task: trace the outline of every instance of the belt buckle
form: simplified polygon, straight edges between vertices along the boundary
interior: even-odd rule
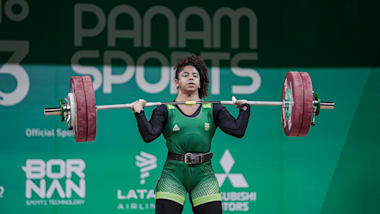
[[[184,156],[184,160],[185,164],[189,165],[196,164],[200,163],[201,160],[198,158],[201,156],[193,153],[186,153]]]

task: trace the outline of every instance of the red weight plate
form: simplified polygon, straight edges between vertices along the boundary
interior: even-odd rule
[[[86,101],[82,78],[79,76],[72,76],[70,82],[70,92],[74,94],[75,95],[76,107],[77,118],[76,125],[73,129],[74,137],[76,142],[85,142],[87,139],[87,114]]]
[[[302,125],[303,111],[303,84],[301,76],[298,72],[288,72],[283,83],[282,98],[283,103],[290,102],[287,104],[283,104],[281,110],[281,117],[284,131],[287,136],[298,136],[299,131]]]
[[[313,92],[311,79],[308,73],[306,72],[300,72],[301,77],[303,82],[303,94],[304,98],[303,107],[303,118],[302,125],[299,132],[298,136],[306,136],[310,128],[311,124],[312,117],[313,111]]]
[[[93,86],[93,84],[90,76],[82,76],[82,77],[86,99],[87,107],[87,124],[88,128],[87,135],[87,141],[94,141],[96,138],[96,104]]]

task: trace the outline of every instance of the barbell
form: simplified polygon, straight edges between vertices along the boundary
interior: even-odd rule
[[[321,101],[319,94],[313,91],[311,79],[307,72],[297,72],[291,71],[286,74],[283,84],[281,101],[248,101],[248,105],[273,106],[281,106],[281,118],[284,132],[286,136],[306,136],[311,126],[316,124],[316,118],[319,114],[321,109],[334,109],[336,103],[332,102],[325,102]],[[97,130],[96,126],[97,120],[96,121],[97,110],[127,108],[131,108],[133,104],[100,105],[96,106],[93,84],[90,76],[73,76],[70,80],[70,91],[65,99],[65,103],[61,98],[59,101],[59,107],[48,108],[44,108],[44,116],[55,115],[60,115],[61,121],[66,123],[69,129],[73,131],[74,138],[76,142],[86,142],[95,140]],[[206,103],[217,103],[225,105],[234,105],[236,101],[235,96],[229,101],[194,101],[172,102],[150,102],[146,103],[145,107],[156,106],[163,104],[181,104],[190,105]]]

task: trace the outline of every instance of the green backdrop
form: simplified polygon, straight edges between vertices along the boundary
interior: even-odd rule
[[[154,213],[154,188],[166,157],[167,150],[162,136],[149,144],[144,143],[139,134],[133,113],[128,109],[97,111],[97,137],[95,142],[75,143],[71,133],[58,117],[44,117],[42,108],[58,106],[58,99],[68,95],[70,76],[87,74],[93,76],[97,105],[128,103],[141,98],[151,101],[170,101],[174,99],[172,66],[179,57],[191,53],[203,56],[210,70],[210,100],[230,100],[232,96],[249,100],[280,100],[283,80],[287,71],[306,71],[311,75],[314,91],[320,93],[323,100],[336,102],[336,109],[329,111],[323,110],[307,136],[302,138],[286,137],[282,129],[279,107],[253,107],[246,135],[241,139],[231,137],[218,130],[212,144],[214,170],[224,181],[221,185],[224,213],[304,214],[309,213],[379,213],[380,187],[378,124],[380,117],[378,113],[380,86],[379,2],[371,1],[283,1],[279,0],[261,1],[146,1],[56,1],[0,0],[0,213]],[[192,213],[188,199],[183,213]],[[237,108],[227,107],[237,117]],[[146,108],[149,117],[153,108]]]

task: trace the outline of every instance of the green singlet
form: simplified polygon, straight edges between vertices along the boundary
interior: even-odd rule
[[[186,165],[183,161],[167,160],[164,165],[163,171],[155,189],[156,195],[156,199],[165,199],[174,201],[182,205],[184,204],[187,192],[189,192],[194,207],[206,203],[214,201],[221,201],[221,196],[218,183],[211,165],[211,161],[196,165]],[[184,154],[190,152],[201,153],[210,151],[211,143],[213,137],[216,129],[213,119],[212,103],[203,104],[199,113],[196,117],[188,117],[184,115],[173,105],[167,105],[168,111],[168,117],[166,125],[163,132],[166,142],[168,150],[175,153]]]

